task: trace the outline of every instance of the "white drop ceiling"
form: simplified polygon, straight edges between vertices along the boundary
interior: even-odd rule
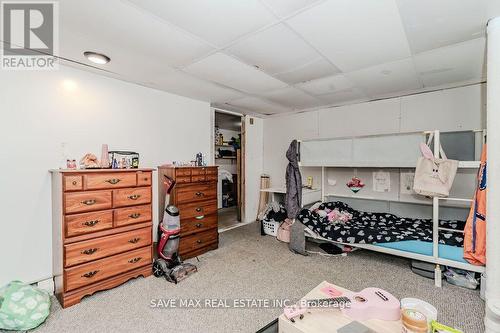
[[[249,113],[272,114],[292,112],[359,102],[481,82],[485,80],[485,27],[489,18],[500,15],[499,0],[195,0],[60,0],[60,50],[58,56],[95,67],[82,67],[92,71],[157,89],[209,102],[214,106]],[[95,66],[82,56],[84,51],[97,51],[107,55],[113,60],[105,66]]]

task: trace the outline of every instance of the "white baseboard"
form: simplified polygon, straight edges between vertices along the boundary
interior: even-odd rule
[[[52,278],[44,280],[43,280],[36,283],[37,287],[41,289],[46,290],[51,295],[55,294],[54,293],[54,282]]]

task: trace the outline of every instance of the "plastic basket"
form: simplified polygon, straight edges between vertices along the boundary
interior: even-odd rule
[[[264,233],[268,235],[276,237],[278,232],[278,227],[279,229],[280,222],[272,221],[268,221],[264,220],[262,221]]]

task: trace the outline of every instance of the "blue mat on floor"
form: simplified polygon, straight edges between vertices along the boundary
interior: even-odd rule
[[[415,240],[409,240],[407,241],[403,241],[386,243],[376,244],[374,245],[381,247],[399,250],[409,252],[432,256],[433,246],[432,242],[426,242]],[[439,257],[445,259],[451,260],[459,262],[468,263],[463,257],[463,247],[457,247],[443,244],[439,244]]]

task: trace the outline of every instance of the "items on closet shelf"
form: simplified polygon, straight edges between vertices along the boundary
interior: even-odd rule
[[[482,150],[480,167],[477,176],[477,185],[474,198],[466,224],[464,232],[464,259],[475,265],[486,265],[486,208],[487,186],[487,148],[485,144]]]

